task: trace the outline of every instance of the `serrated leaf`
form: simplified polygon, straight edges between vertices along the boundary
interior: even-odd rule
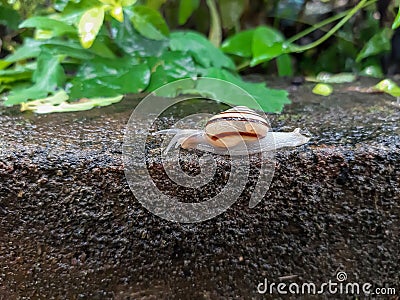
[[[86,11],[82,16],[79,22],[78,26],[78,30],[81,44],[82,44],[83,48],[90,48],[94,41],[103,23],[104,17],[104,7],[95,7]]]
[[[233,54],[242,57],[251,58],[253,53],[252,50],[253,39],[254,35],[255,29],[252,29],[248,30],[242,31],[236,34],[224,41],[221,47],[222,50],[226,53]]]
[[[19,28],[31,28],[29,27],[45,30],[52,31],[56,37],[67,33],[76,33],[76,31],[74,27],[65,23],[65,22],[49,18],[50,17],[43,17],[38,16],[27,19],[19,25]]]
[[[159,12],[148,7],[144,6],[134,6],[132,9],[132,15],[130,19],[136,30],[145,37],[150,39],[157,40],[161,40],[166,39],[169,34],[168,28],[163,18]]]
[[[360,62],[363,59],[367,57],[381,53],[385,51],[389,51],[391,49],[390,38],[391,34],[391,30],[388,28],[384,28],[377,33],[368,41],[367,42],[359,53],[356,59],[356,62]]]
[[[201,0],[180,0],[179,4],[178,17],[178,21],[179,25],[181,25],[185,24],[194,11],[199,7],[200,1]]]
[[[220,50],[210,43],[210,41],[202,35],[198,33],[189,31],[178,31],[171,34],[170,41],[170,46],[171,50],[176,51],[180,51],[185,52],[192,56],[196,62],[204,67],[208,68],[209,67],[226,68],[234,70],[235,68],[233,61]]]

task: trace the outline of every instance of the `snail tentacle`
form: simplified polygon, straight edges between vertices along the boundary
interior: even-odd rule
[[[173,128],[175,129],[171,129],[161,130],[155,133],[160,134],[175,134],[175,136],[173,137],[164,151],[165,154],[169,152],[169,150],[173,147],[177,148],[182,145],[183,142],[190,137],[198,134],[202,134],[204,132],[201,130],[183,129]]]

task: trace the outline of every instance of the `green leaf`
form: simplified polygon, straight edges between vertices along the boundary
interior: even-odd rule
[[[109,46],[111,43],[107,40],[110,38],[106,37],[98,36],[96,40],[94,42],[90,49],[90,52],[101,57],[113,59],[116,59],[117,57],[114,53],[110,48]]]
[[[65,22],[49,18],[50,17],[44,17],[36,16],[38,17],[33,17],[26,20],[19,25],[19,28],[27,28],[31,27],[44,30],[49,30],[53,32],[55,36],[59,36],[63,35],[67,33],[71,33],[75,34],[76,32],[75,28],[72,26],[65,23]]]
[[[400,25],[400,6],[399,6],[397,14],[394,21],[393,20],[392,29],[395,29],[399,27]]]
[[[252,48],[253,58],[250,63],[250,66],[254,66],[263,62],[265,62],[277,57],[285,53],[289,52],[289,46],[284,44],[284,38],[282,34],[276,30],[270,27],[260,26],[255,29],[252,42]]]
[[[222,22],[224,28],[228,29],[235,28],[233,27],[239,28],[239,21],[245,7],[245,0],[219,0],[218,3],[219,5]]]
[[[197,85],[195,79],[191,80],[189,79],[187,80],[180,80],[176,81],[171,84],[164,86],[160,89],[155,90],[154,93],[156,96],[165,97],[176,97],[182,94],[201,94],[195,90]],[[191,92],[196,91],[193,93]]]
[[[5,26],[13,30],[16,30],[20,21],[20,16],[16,10],[15,10],[10,6],[4,3],[0,3],[0,24]]]
[[[167,26],[163,18],[159,12],[148,7],[144,6],[134,6],[132,9],[132,13],[131,20],[136,30],[145,37],[150,39],[157,40],[161,40],[165,39],[169,35],[169,31]]]
[[[14,53],[10,55],[5,58],[5,62],[12,63],[32,58],[37,58],[43,49],[48,49],[51,54],[56,55],[64,55],[75,58],[82,59],[88,59],[93,56],[91,49],[90,51],[83,49],[81,45],[76,41],[72,40],[68,40],[52,39],[43,41],[43,40],[38,41],[33,39],[27,38],[22,46],[17,49]]]
[[[378,65],[371,65],[366,67],[360,72],[361,77],[362,76],[366,76],[378,78],[382,78],[383,77],[383,73],[381,67]]]
[[[385,79],[376,84],[375,87],[378,91],[384,92],[394,97],[400,97],[400,88],[395,82],[390,79]]]
[[[133,27],[131,23],[128,18],[124,18],[124,22],[120,23],[114,20],[111,21],[111,25],[113,29],[112,33],[112,37],[117,45],[126,53],[133,56],[145,57],[160,56],[162,52],[164,52],[168,45],[168,40],[151,40],[144,37],[137,32]]]
[[[42,51],[38,58],[37,63],[37,68],[34,73],[32,79],[34,83],[31,87],[18,90],[14,90],[8,95],[7,99],[4,104],[7,106],[9,106],[27,101],[29,99],[35,99],[47,96],[49,92],[53,92],[56,88],[62,86],[65,80],[65,76],[64,71],[59,61],[58,57],[54,56],[50,53],[45,51]]]
[[[40,53],[41,51],[40,46],[44,44],[46,42],[35,40],[30,38],[26,38],[23,45],[18,48],[17,49],[14,53],[10,55],[5,58],[5,61],[12,63],[23,60],[37,57]]]
[[[201,0],[180,0],[179,4],[178,17],[178,21],[179,25],[181,25],[185,24],[194,11],[199,7],[200,1]]]
[[[137,1],[138,0],[121,0],[121,5],[125,7],[126,6],[130,6],[134,5]]]
[[[4,92],[6,90],[10,88],[10,87],[6,85],[0,84],[0,94]]]
[[[124,18],[123,9],[121,5],[117,5],[113,6],[110,12],[110,15],[115,19],[120,22],[123,22]]]
[[[146,4],[145,4],[146,6],[155,10],[159,10],[161,7],[167,0],[146,0]]]
[[[112,5],[112,6],[116,4],[118,2],[115,0],[97,0],[104,4],[108,5]]]
[[[359,53],[356,59],[356,62],[360,62],[363,59],[367,57],[381,53],[385,51],[389,51],[391,48],[390,39],[391,33],[391,29],[387,28],[384,28],[377,33],[367,42]]]
[[[207,77],[220,79],[228,81],[240,87],[251,95],[265,112],[269,112],[278,113],[282,111],[284,105],[292,102],[288,99],[288,95],[287,91],[267,88],[264,83],[252,83],[243,81],[240,77],[226,70],[215,68],[210,68],[205,75]],[[254,109],[260,109],[254,103],[246,98],[240,97],[237,95],[229,95],[229,94],[216,85],[214,93],[219,93],[217,97],[221,97],[228,103],[234,105],[244,105]],[[208,86],[203,88],[211,90]]]
[[[124,57],[117,60],[112,60],[98,57],[83,64],[74,78],[71,82],[71,87],[70,94],[73,99],[78,98],[111,97],[127,93],[137,93],[143,91],[149,83],[150,79],[150,70],[146,64],[142,64],[138,65],[136,59],[129,57]]]
[[[151,69],[151,76],[150,83],[146,90],[147,91],[151,92],[165,84],[175,81],[179,79],[188,78],[194,78],[197,74],[197,70],[193,61],[191,57],[186,55],[181,52],[166,52],[159,58],[149,58],[148,63]]]
[[[85,13],[89,10],[95,8],[102,7],[102,4],[97,0],[70,0],[67,5],[64,9],[60,15],[59,13],[60,20],[70,24],[78,25],[80,20]]]
[[[291,76],[293,75],[293,71],[291,58],[290,55],[286,54],[284,54],[280,56],[276,59],[278,71],[279,76]]]
[[[13,63],[11,62],[9,62],[5,60],[0,60],[0,70],[4,70],[6,68]]]
[[[54,3],[54,8],[58,11],[63,11],[65,7],[66,7],[70,0],[55,0]],[[75,2],[79,3],[79,0],[77,1],[72,1],[70,2]]]
[[[242,31],[232,36],[226,40],[224,42],[221,47],[222,50],[227,53],[237,55],[237,56],[249,58],[252,57],[252,48],[253,40],[255,29],[252,29],[248,30]]]
[[[312,90],[313,93],[319,95],[325,96],[329,96],[333,91],[333,90],[332,86],[328,85],[329,84],[318,83]]]
[[[81,44],[85,48],[90,48],[92,45],[103,23],[104,17],[104,7],[96,7],[88,10],[83,14],[79,22],[78,29]]]
[[[170,41],[170,46],[171,50],[176,51],[180,51],[185,52],[192,56],[196,62],[206,68],[210,67],[225,68],[234,70],[235,66],[232,60],[228,57],[219,49],[210,43],[210,41],[202,35],[198,33],[189,31],[179,31],[171,34]]]
[[[82,47],[79,43],[70,41],[71,42],[65,43],[51,43],[45,44],[41,46],[41,49],[50,53],[54,56],[60,55],[77,59],[83,60],[83,61],[91,59],[94,57],[94,54],[87,50],[82,48]]]
[[[33,73],[36,68],[37,63],[30,63],[32,64],[22,65],[16,65],[13,69],[1,70],[0,71],[0,84],[4,83],[8,83],[23,80],[27,80],[31,78]]]

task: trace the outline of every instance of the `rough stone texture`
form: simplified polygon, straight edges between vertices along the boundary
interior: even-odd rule
[[[0,114],[1,133],[0,146],[0,299],[193,299],[262,298],[256,291],[258,283],[267,278],[269,282],[313,282],[317,284],[335,280],[338,270],[347,272],[348,281],[396,288],[397,296],[400,292],[400,128],[400,110],[389,96],[347,92],[344,84],[332,96],[325,98],[312,95],[310,84],[300,87],[289,87],[294,103],[286,108],[283,114],[270,117],[275,130],[289,130],[298,127],[308,130],[313,138],[306,146],[278,151],[275,174],[271,187],[263,201],[254,209],[248,208],[248,190],[228,211],[213,219],[197,224],[179,224],[163,220],[151,214],[134,199],[124,177],[121,155],[124,128],[136,100],[126,100],[118,105],[82,113],[58,114],[43,116],[16,114],[14,109],[3,109]],[[150,170],[157,175],[162,167],[159,160],[153,159],[149,164]],[[189,154],[188,169],[197,169]],[[226,163],[223,157],[215,157],[221,166]]]

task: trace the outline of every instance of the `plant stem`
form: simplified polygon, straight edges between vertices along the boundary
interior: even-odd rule
[[[219,47],[221,43],[222,37],[222,33],[221,22],[219,14],[214,0],[206,0],[206,2],[210,12],[211,24],[210,23],[209,40],[217,47]]]
[[[304,30],[293,36],[287,40],[288,43],[292,43],[297,40],[324,26],[330,24],[330,23],[342,18],[348,14],[349,14],[352,9],[350,9],[343,12],[333,16],[318,23],[310,26],[310,27]],[[363,5],[360,9],[368,6],[376,2],[378,0],[371,0]]]
[[[297,52],[297,53],[306,51],[307,50],[311,49],[319,45],[325,41],[329,38],[341,27],[355,14],[368,3],[367,0],[361,0],[354,8],[349,11],[347,15],[330,30],[323,36],[319,39],[307,45],[293,47],[293,50],[290,52]],[[372,0],[371,3],[375,2],[375,0]]]
[[[250,60],[246,60],[244,61],[236,67],[236,70],[239,71],[249,66],[250,62]]]

